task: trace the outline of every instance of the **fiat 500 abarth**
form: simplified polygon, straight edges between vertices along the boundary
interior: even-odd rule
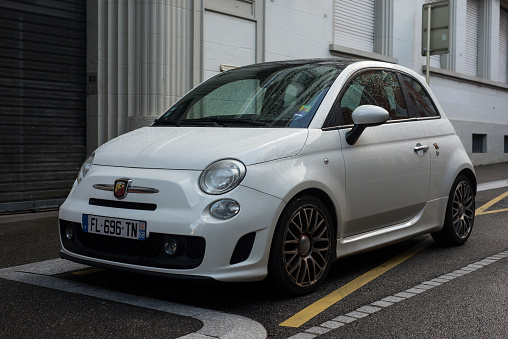
[[[304,294],[313,291],[323,282],[333,261],[339,258],[428,233],[438,242],[445,245],[461,245],[467,240],[473,227],[476,187],[474,168],[458,137],[430,89],[418,74],[404,67],[380,62],[335,59],[263,63],[230,70],[207,80],[184,96],[150,126],[127,133],[101,146],[85,161],[67,199],[60,209],[59,222],[63,258],[89,265],[171,276],[214,279],[220,281],[254,281],[272,277],[275,283],[291,294]]]

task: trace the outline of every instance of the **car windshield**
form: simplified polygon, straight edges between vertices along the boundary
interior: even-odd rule
[[[331,85],[343,68],[334,63],[314,63],[308,64],[275,63],[271,64],[257,65],[231,70],[218,75],[201,84],[181,99],[157,120],[153,125],[200,126],[282,127],[307,128],[317,109]]]

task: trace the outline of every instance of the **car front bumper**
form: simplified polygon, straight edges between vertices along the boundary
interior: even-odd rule
[[[207,195],[198,188],[199,171],[183,170],[161,170],[99,166],[93,166],[89,173],[79,185],[75,185],[64,204],[60,207],[60,235],[62,247],[61,256],[67,259],[92,265],[170,276],[206,277],[221,281],[250,281],[261,280],[266,276],[268,259],[273,232],[280,214],[285,205],[281,199],[244,186],[239,186],[232,191],[220,196]],[[82,218],[84,214],[115,218],[146,221],[146,240],[136,240],[86,233],[82,231]],[[153,194],[129,194],[122,200],[115,198],[112,192],[94,188],[96,184],[113,184],[117,178],[129,178],[135,186],[155,188],[160,192]],[[209,214],[210,206],[219,199],[235,199],[240,205],[240,212],[231,219],[220,220]],[[167,240],[175,240],[183,250],[172,256],[165,252],[164,245]],[[72,228],[73,236],[70,241],[66,236],[66,229]]]

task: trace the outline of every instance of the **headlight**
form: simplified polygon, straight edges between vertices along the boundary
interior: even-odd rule
[[[94,157],[95,154],[93,152],[92,155],[86,160],[85,161],[81,167],[78,173],[77,182],[79,184],[87,174],[90,169],[91,168]]]
[[[223,220],[231,218],[239,213],[240,209],[239,205],[236,201],[229,199],[223,199],[225,200],[220,200],[214,203],[210,208],[210,213],[215,217]]]
[[[199,181],[199,185],[202,191],[206,193],[216,195],[225,193],[237,187],[244,178],[246,171],[245,165],[239,161],[228,159],[226,160],[220,160],[208,166],[201,175]]]

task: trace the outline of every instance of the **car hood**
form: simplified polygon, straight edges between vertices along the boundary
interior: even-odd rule
[[[219,159],[230,158],[238,159],[247,165],[279,159],[296,155],[302,150],[308,135],[308,129],[274,128],[252,128],[188,127],[145,127],[123,135],[112,140],[97,149],[93,163],[99,165],[144,168],[203,170],[211,163]]]

